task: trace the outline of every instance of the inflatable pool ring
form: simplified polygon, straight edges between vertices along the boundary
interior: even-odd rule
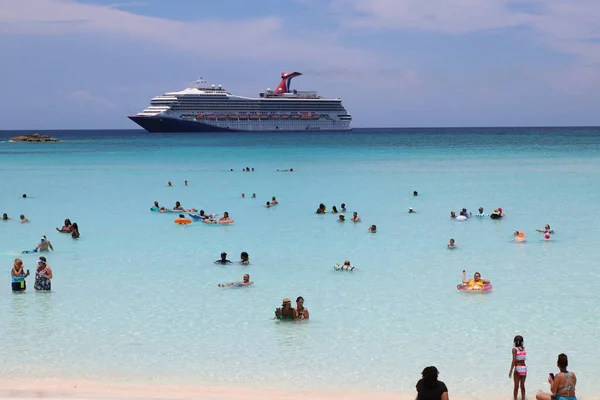
[[[336,263],[334,266],[334,270],[337,271],[352,271],[356,268],[354,266],[350,266]]]
[[[226,225],[233,224],[234,222],[234,220],[230,218],[229,219],[223,220],[219,220],[218,219],[217,224],[222,225]]]
[[[483,213],[477,213],[479,214],[474,214],[474,216],[480,218],[488,217],[491,215]]]
[[[549,240],[551,237],[550,233],[548,232],[547,231],[544,235],[544,239],[547,240]]]
[[[150,211],[155,212],[159,211],[159,207],[152,207],[151,206]]]
[[[190,224],[193,222],[189,219],[183,218],[179,218],[174,221],[174,222],[179,225],[185,225]]]
[[[490,213],[490,218],[493,219],[501,219],[504,217],[501,214],[497,213],[492,213],[491,215]]]
[[[458,221],[465,221],[469,218],[468,217],[463,215],[458,215],[460,216],[456,216],[454,219]]]
[[[478,286],[476,285],[472,287],[467,284],[458,284],[457,286],[457,290],[459,291],[471,293],[483,293],[490,292],[492,289],[492,285],[491,283],[489,284],[485,284],[482,286]]]

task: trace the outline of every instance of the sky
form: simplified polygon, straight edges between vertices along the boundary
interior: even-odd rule
[[[352,127],[531,126],[600,125],[600,0],[139,0],[0,0],[0,129],[105,129],[138,128],[126,117],[145,108],[153,96],[188,87],[199,77],[224,86],[230,93],[253,97],[263,90],[277,86],[281,72],[301,71],[304,75],[293,80],[292,87],[301,90],[316,90],[324,97],[342,97],[344,106],[353,116]]]

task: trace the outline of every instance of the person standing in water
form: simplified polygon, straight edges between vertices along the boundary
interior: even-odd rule
[[[51,269],[46,262],[46,258],[42,256],[38,258],[37,263],[37,268],[35,274],[35,280],[34,289],[38,291],[51,291],[51,279],[53,278],[53,274]]]
[[[49,249],[53,251],[54,251],[54,249],[50,241],[48,240],[47,239],[45,234],[43,234],[40,240],[40,242],[34,250],[34,252],[49,252]]]
[[[12,292],[24,292],[26,289],[26,285],[25,278],[30,275],[30,270],[24,271],[23,263],[21,259],[18,258],[14,260],[13,267],[11,271],[12,283]]]

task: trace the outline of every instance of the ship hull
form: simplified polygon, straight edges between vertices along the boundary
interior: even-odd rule
[[[151,133],[176,133],[229,132],[273,131],[277,132],[320,131],[347,131],[352,129],[348,127],[319,127],[309,121],[304,122],[298,121],[298,123],[291,126],[282,126],[271,124],[249,123],[241,127],[217,126],[209,123],[192,120],[187,120],[165,117],[133,116],[129,116],[130,119],[146,130]]]

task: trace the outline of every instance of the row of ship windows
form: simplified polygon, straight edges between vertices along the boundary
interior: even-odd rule
[[[243,111],[246,110],[258,112],[270,112],[285,111],[289,112],[301,110],[324,111],[346,111],[343,107],[275,107],[248,107],[226,106],[184,106],[177,105],[170,108],[176,110],[239,110]]]

